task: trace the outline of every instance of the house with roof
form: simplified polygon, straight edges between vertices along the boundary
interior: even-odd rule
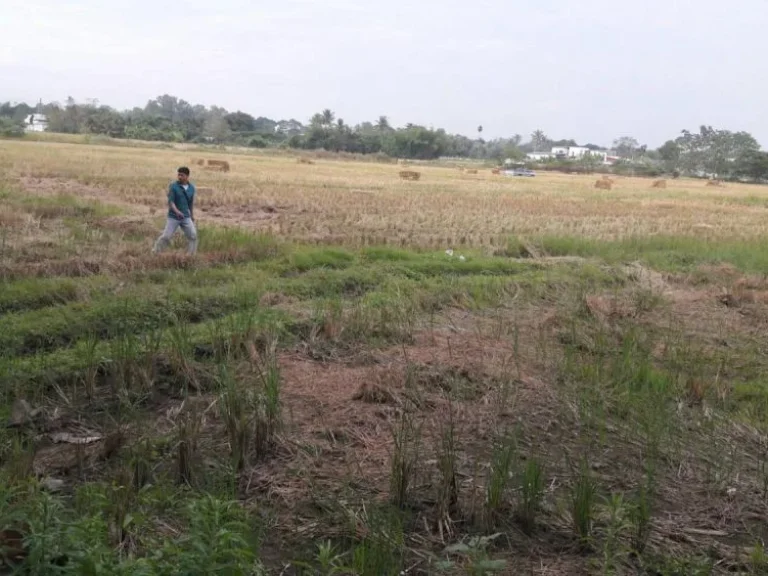
[[[24,128],[26,132],[43,132],[47,130],[48,125],[48,121],[47,116],[39,113],[34,113],[27,116],[24,121]]]

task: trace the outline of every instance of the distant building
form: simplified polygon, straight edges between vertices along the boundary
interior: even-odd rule
[[[594,158],[603,165],[608,166],[613,165],[621,159],[617,156],[613,155],[612,151],[604,150],[593,150],[586,147],[574,146],[568,147],[552,147],[550,152],[533,152],[527,154],[527,160],[536,162],[545,161],[550,159],[567,160],[579,160],[589,156]]]
[[[48,120],[46,116],[42,114],[37,113],[33,113],[26,117],[24,121],[24,127],[26,132],[43,132],[47,130],[48,124]]]

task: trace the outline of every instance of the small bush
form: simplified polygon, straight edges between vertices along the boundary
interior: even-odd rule
[[[4,117],[0,117],[0,137],[13,138],[23,138],[25,134],[23,123],[14,121],[12,119]]]

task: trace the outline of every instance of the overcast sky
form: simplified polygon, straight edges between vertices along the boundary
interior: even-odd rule
[[[144,105],[148,99],[167,92],[190,101],[279,119],[293,117],[306,122],[313,113],[327,107],[352,124],[387,114],[396,126],[411,121],[473,136],[480,123],[486,138],[530,133],[540,127],[552,138],[573,138],[582,143],[610,144],[617,136],[631,135],[654,147],[686,128],[695,130],[702,123],[733,130],[748,130],[768,148],[768,66],[765,62],[768,0],[647,0],[635,2],[616,0],[129,0],[120,3],[97,0],[2,0],[0,11],[0,100],[25,101],[98,98],[100,102],[122,109]]]

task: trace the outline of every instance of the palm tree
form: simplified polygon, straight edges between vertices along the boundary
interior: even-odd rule
[[[333,124],[335,118],[335,114],[329,109],[324,109],[321,114],[322,116],[324,126],[329,126]]]
[[[534,147],[534,152],[539,152],[545,145],[547,141],[547,138],[545,134],[542,130],[539,129],[532,133],[532,143]]]
[[[387,116],[381,115],[383,116],[380,116],[376,124],[376,128],[381,131],[386,131],[391,129]]]

